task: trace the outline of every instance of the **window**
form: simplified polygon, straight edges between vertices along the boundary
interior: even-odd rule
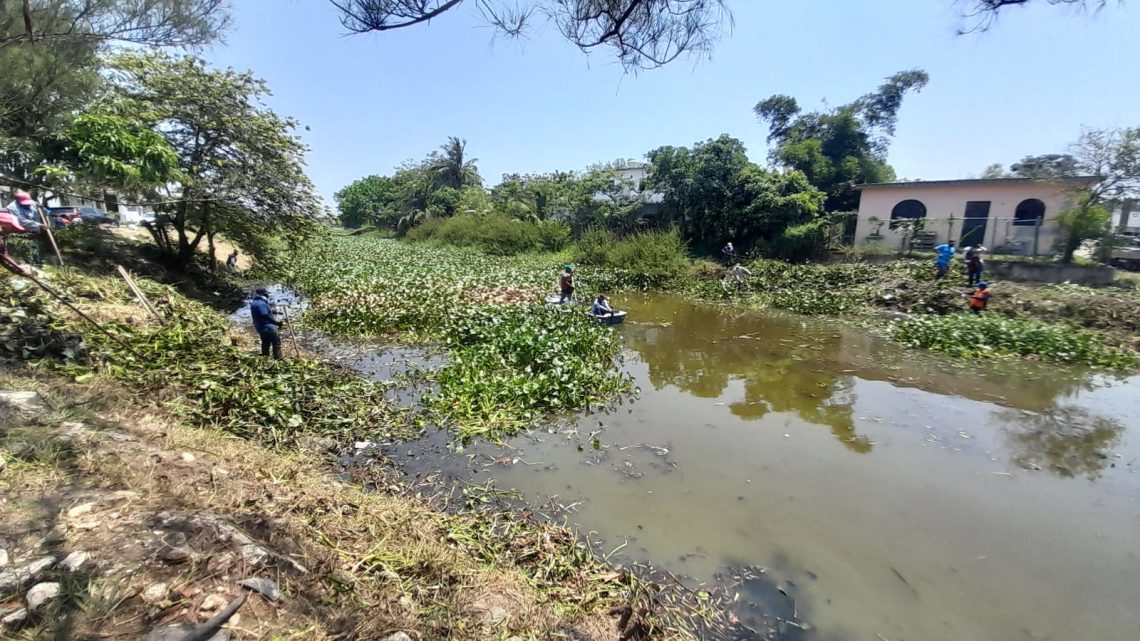
[[[897,223],[902,220],[909,220],[925,218],[927,213],[925,205],[918,200],[908,199],[900,202],[893,207],[891,214],[891,223],[890,227],[893,229],[897,227]]]
[[[1016,206],[1014,226],[1039,226],[1043,220],[1045,214],[1046,208],[1045,204],[1039,199],[1032,198],[1024,200]]]

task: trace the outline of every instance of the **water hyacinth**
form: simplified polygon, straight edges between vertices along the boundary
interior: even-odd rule
[[[582,307],[549,308],[542,300],[553,291],[562,260],[556,255],[495,258],[464,249],[434,247],[380,239],[332,237],[315,242],[310,250],[292,257],[287,267],[292,283],[310,297],[312,303],[303,320],[308,326],[345,337],[399,334],[401,341],[442,343],[450,353],[449,365],[434,374],[439,387],[426,398],[426,407],[464,439],[477,434],[497,438],[535,422],[550,412],[578,410],[605,401],[630,390],[630,383],[617,367],[621,341],[613,331],[596,323]],[[621,280],[609,272],[587,271],[578,275],[578,290],[588,297],[589,287]]]
[[[920,347],[939,351],[958,357],[1029,356],[1062,363],[1083,364],[1114,369],[1128,369],[1136,367],[1136,356],[1128,350],[1112,346],[1101,333],[1063,325],[1049,324],[1029,320],[1004,318],[993,315],[950,314],[943,316],[917,316],[892,325],[891,336],[909,347]]]

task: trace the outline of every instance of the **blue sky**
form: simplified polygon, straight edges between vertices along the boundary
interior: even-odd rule
[[[323,0],[241,0],[235,3],[236,28],[205,56],[218,65],[253,70],[273,87],[271,107],[308,125],[309,173],[324,198],[358,177],[390,171],[405,159],[420,159],[452,135],[466,138],[486,181],[493,186],[503,173],[581,169],[594,162],[640,157],[660,145],[686,145],[725,133],[743,139],[753,160],[766,163],[766,129],[752,116],[752,105],[775,92],[795,96],[804,109],[843,104],[877,87],[886,76],[903,69],[924,68],[932,79],[924,92],[906,98],[889,158],[900,177],[929,179],[968,178],[994,162],[1010,164],[1024,155],[1063,151],[1083,127],[1140,126],[1140,8],[1129,2],[1090,16],[1039,2],[1007,12],[988,33],[956,36],[959,8],[950,0],[728,0],[736,22],[707,60],[681,60],[661,69],[628,76],[604,50],[586,56],[547,25],[538,25],[522,40],[504,40],[483,24],[472,7],[460,7],[428,25],[379,34],[346,35],[333,8]]]

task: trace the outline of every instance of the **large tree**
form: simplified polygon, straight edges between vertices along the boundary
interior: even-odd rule
[[[709,54],[723,26],[732,20],[723,0],[535,0],[519,3],[500,0],[329,0],[340,12],[343,25],[352,32],[387,31],[426,23],[463,5],[474,6],[484,19],[501,33],[514,36],[521,34],[537,18],[544,18],[554,24],[564,37],[584,51],[608,48],[628,71],[665,65],[684,54]]]
[[[51,46],[67,43],[99,44],[117,42],[148,46],[171,47],[192,47],[211,43],[230,22],[225,0],[5,0],[0,16],[0,48],[20,44],[42,43]]]
[[[1047,179],[1078,176],[1083,171],[1078,162],[1071,154],[1047,154],[1034,156],[1025,156],[1018,162],[1011,165],[1010,170],[1012,177],[1020,178]]]
[[[0,5],[0,123],[0,175],[41,195],[54,189],[83,190],[82,172],[90,167],[101,170],[88,181],[103,180],[102,186],[121,186],[104,170],[111,169],[107,162],[77,156],[84,144],[72,134],[86,135],[88,144],[97,132],[92,118],[99,117],[114,130],[104,136],[104,144],[117,139],[128,147],[142,143],[136,124],[110,121],[106,112],[94,115],[102,98],[101,56],[113,43],[140,46],[200,46],[216,40],[230,21],[225,3],[217,0],[10,0]],[[86,151],[112,152],[109,146],[85,144]],[[92,114],[85,122],[75,123],[78,114]],[[129,169],[132,161],[126,158],[119,169]],[[103,161],[113,161],[113,154],[101,156]]]
[[[107,107],[137,122],[144,122],[161,134],[178,156],[178,179],[158,187],[171,204],[165,208],[173,238],[164,224],[151,229],[157,243],[183,265],[191,261],[203,238],[207,241],[212,256],[215,233],[221,233],[255,255],[263,251],[268,236],[300,234],[312,228],[319,210],[312,185],[304,173],[305,147],[294,133],[298,123],[275,113],[261,102],[269,92],[265,83],[248,72],[211,69],[201,58],[127,52],[113,58],[116,100]]]
[[[441,146],[440,151],[432,155],[428,160],[429,166],[439,187],[449,187],[457,190],[467,186],[479,186],[483,183],[476,165],[478,159],[468,157],[466,153],[466,140],[455,137],[449,137],[448,142]]]
[[[853,102],[826,112],[803,112],[794,98],[784,95],[775,95],[757,103],[754,108],[755,115],[769,126],[768,140],[773,146],[770,157],[776,165],[801,171],[813,185],[827,194],[826,208],[831,211],[852,211],[858,206],[858,195],[856,186],[863,183],[884,182],[894,179],[894,173],[885,160],[890,139],[894,134],[898,113],[907,92],[920,90],[928,81],[928,74],[918,69],[894,74],[875,92],[867,94]]]
[[[1043,4],[1058,5],[1065,5],[1081,9],[1099,9],[1108,4],[1108,0],[957,0],[966,7],[964,14],[967,23],[961,31],[963,33],[971,31],[984,31],[990,27],[997,18],[1007,10],[1014,7],[1034,6]]]
[[[808,222],[821,214],[824,195],[810,184],[801,172],[769,172],[751,162],[741,141],[723,134],[719,138],[695,144],[692,148],[661,147],[647,154],[651,164],[649,186],[664,192],[666,205],[676,217],[686,238],[695,247],[709,251],[729,239],[746,248],[760,239],[771,239],[789,226]]]

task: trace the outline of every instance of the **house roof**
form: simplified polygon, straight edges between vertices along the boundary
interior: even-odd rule
[[[952,180],[911,181],[884,183],[873,183],[854,186],[859,190],[885,188],[900,188],[930,186],[963,185],[984,185],[1034,183],[1058,183],[1091,184],[1101,180],[1096,176],[1078,176],[1049,179],[1017,178],[960,179]]]

